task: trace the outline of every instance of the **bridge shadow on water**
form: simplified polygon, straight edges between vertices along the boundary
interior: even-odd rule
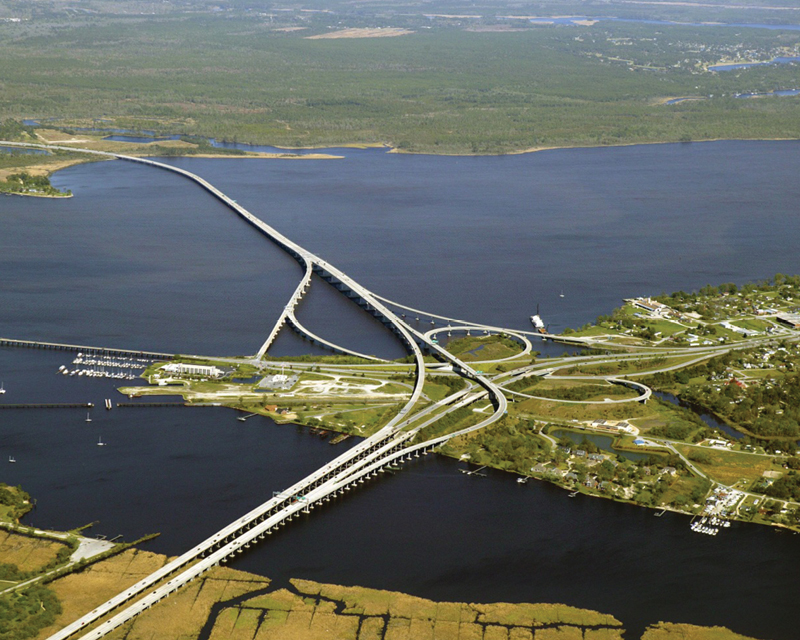
[[[321,278],[313,276],[312,285],[298,306],[296,316],[304,326],[317,335],[337,345],[362,353],[388,359],[405,358],[407,352],[398,338],[379,321]],[[292,331],[288,327],[284,331]]]

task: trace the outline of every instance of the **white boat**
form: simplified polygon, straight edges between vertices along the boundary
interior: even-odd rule
[[[90,412],[88,411],[87,410],[86,422],[91,422],[92,420],[90,416]]]
[[[518,477],[517,479],[517,483],[522,484],[523,484],[527,483],[528,479],[527,477]]]
[[[16,461],[16,460],[13,456],[9,456],[8,462],[11,463],[15,463]]]
[[[539,305],[537,305],[536,313],[530,317],[530,320],[537,332],[542,333],[547,333],[546,327],[544,322],[541,318],[539,314]]]
[[[2,382],[0,382],[0,394],[5,394],[6,392],[6,391]]]
[[[107,444],[103,442],[100,436],[98,438],[97,446],[104,446]]]
[[[564,298],[565,297],[563,291],[564,290],[562,290],[559,295],[560,298]]]

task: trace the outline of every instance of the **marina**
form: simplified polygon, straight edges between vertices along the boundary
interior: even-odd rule
[[[60,365],[57,372],[62,375],[97,378],[104,378],[116,380],[134,380],[140,377],[146,367],[152,364],[153,360],[138,358],[129,358],[108,356],[104,357],[89,357],[79,352],[71,364],[76,367],[71,369],[66,365]]]

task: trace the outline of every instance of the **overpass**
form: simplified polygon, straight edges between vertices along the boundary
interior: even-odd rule
[[[395,417],[376,433],[284,491],[220,530],[199,544],[126,590],[51,636],[51,640],[61,640],[72,636],[119,608],[149,591],[144,597],[118,613],[82,638],[100,638],[213,566],[235,554],[303,510],[307,511],[316,503],[365,479],[387,465],[412,453],[416,455],[459,434],[483,428],[502,417],[508,408],[505,395],[492,381],[440,347],[429,337],[406,324],[376,296],[345,273],[307,250],[261,220],[204,179],[184,169],[145,158],[63,146],[26,143],[9,143],[13,146],[70,150],[137,163],[175,173],[194,182],[296,259],[304,269],[304,275],[269,336],[257,353],[264,355],[284,323],[292,320],[295,308],[310,284],[311,273],[316,273],[380,321],[399,337],[414,356],[417,376],[411,396]],[[441,407],[440,402],[414,414],[413,409],[421,397],[426,370],[422,348],[452,365],[454,370],[482,387],[481,396],[490,395],[495,412],[477,424],[459,432],[409,446],[407,442],[420,434],[423,428],[440,419],[443,414],[437,413],[411,430],[403,430]],[[467,400],[467,394],[460,392],[454,395],[457,404],[444,410],[446,414]],[[156,586],[167,578],[171,578],[164,585]]]
[[[312,274],[312,264],[309,262],[304,262],[305,270],[304,275],[292,295],[289,302],[284,308],[272,329],[266,340],[256,354],[256,359],[263,359],[272,344],[280,331],[286,323],[290,316],[294,317],[294,310],[310,286]]]

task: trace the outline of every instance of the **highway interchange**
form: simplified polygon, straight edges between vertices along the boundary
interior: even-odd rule
[[[325,465],[215,533],[153,573],[50,636],[50,640],[78,637],[85,640],[101,638],[213,567],[240,553],[295,517],[378,474],[387,467],[431,451],[451,438],[483,428],[501,419],[507,411],[507,393],[527,398],[536,397],[502,388],[511,382],[530,375],[550,375],[567,359],[551,359],[492,376],[485,375],[438,345],[436,335],[443,331],[502,333],[521,343],[524,355],[530,354],[532,347],[529,336],[542,337],[535,333],[477,324],[417,310],[380,297],[328,262],[299,245],[257,217],[204,179],[186,170],[149,159],[70,147],[2,142],[6,145],[77,151],[137,163],[177,174],[194,182],[296,259],[304,269],[302,278],[263,344],[249,362],[260,362],[283,327],[287,325],[335,351],[364,356],[333,344],[305,329],[295,315],[295,309],[310,286],[314,274],[324,279],[379,320],[401,340],[413,357],[416,376],[408,401],[383,428]],[[420,432],[448,413],[480,400],[489,401],[493,410],[486,418],[464,429],[428,440],[420,437]],[[468,381],[465,388],[423,408],[418,408],[427,372],[432,369],[439,371],[442,365],[426,363],[424,357],[427,352],[446,366],[446,373],[458,375]],[[639,392],[639,396],[610,402],[646,402],[652,391],[642,383],[600,376],[583,376],[592,380],[602,380],[633,387]],[[405,311],[447,322],[447,326],[421,332],[405,320]],[[636,354],[609,354],[569,358],[569,364],[619,362]],[[691,349],[697,363],[732,347],[712,346]],[[650,354],[668,357],[688,354],[686,349],[649,349]],[[688,365],[683,359],[679,364],[663,366],[662,372]],[[591,339],[573,339],[574,343],[592,345]],[[327,365],[325,369],[343,371],[348,368]],[[676,452],[668,443],[652,442]],[[519,359],[519,353],[507,359]]]

